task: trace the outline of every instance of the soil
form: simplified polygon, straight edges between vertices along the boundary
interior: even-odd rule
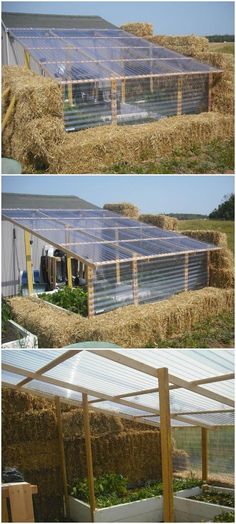
[[[221,505],[223,506],[234,507],[234,498],[233,494],[227,493],[219,493],[211,491],[206,491],[208,492],[205,492],[200,495],[192,497],[190,498],[193,500],[215,504]]]

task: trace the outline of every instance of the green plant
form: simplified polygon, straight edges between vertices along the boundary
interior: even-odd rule
[[[224,512],[219,515],[215,516],[213,522],[224,522],[222,523],[229,522],[235,522],[235,516],[234,512]]]
[[[12,318],[11,309],[9,304],[5,298],[2,298],[2,310],[1,314],[2,326],[2,332],[3,334],[6,333],[8,324],[8,321]]]
[[[200,495],[198,495],[190,498],[194,500],[216,504],[230,507],[234,507],[234,495],[230,493],[224,493],[212,491],[210,489],[208,490],[204,490],[204,492]]]
[[[83,316],[87,316],[87,292],[83,289],[79,287],[72,289],[68,287],[64,287],[63,289],[51,294],[44,293],[39,295],[39,298],[59,306],[72,312],[81,314]]]

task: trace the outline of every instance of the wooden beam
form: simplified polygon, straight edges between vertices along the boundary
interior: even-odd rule
[[[91,515],[91,521],[94,522],[94,513],[96,506],[96,502],[94,488],[93,465],[92,453],[91,438],[90,430],[89,415],[88,398],[87,394],[83,394],[82,399],[83,397],[83,420],[84,424],[85,444],[86,452],[87,474],[89,490],[90,507]]]
[[[48,371],[52,369],[63,362],[64,362],[70,358],[71,358],[77,354],[84,350],[73,350],[71,349],[64,353],[63,353],[41,368],[37,371],[40,374],[46,373]],[[18,386],[23,386],[30,382],[33,379],[27,378],[18,383]]]
[[[174,522],[173,491],[173,481],[172,458],[172,446],[171,431],[170,414],[169,391],[169,387],[168,368],[161,368],[157,372],[159,387],[160,422],[161,448],[162,473],[163,495],[163,508],[164,522]]]
[[[178,85],[177,102],[177,115],[181,115],[182,113],[182,94],[183,84],[183,80],[182,78],[178,78]]]
[[[121,82],[121,102],[124,103],[126,102],[126,81],[124,78]]]
[[[2,132],[3,132],[14,110],[16,100],[16,96],[14,94],[13,96],[6,112],[3,118],[2,125]]]
[[[134,305],[138,305],[139,301],[138,282],[138,266],[136,256],[133,256],[132,265],[132,281],[133,295],[133,299]]]
[[[58,436],[59,446],[60,466],[63,489],[64,497],[64,505],[65,517],[69,520],[70,515],[70,511],[68,491],[67,478],[66,465],[64,445],[63,432],[62,423],[60,398],[57,396],[55,396],[56,417],[57,421]]]
[[[111,116],[112,124],[117,124],[117,81],[115,80],[111,80]]]
[[[86,270],[87,290],[87,294],[88,314],[88,318],[92,318],[93,317],[95,313],[94,308],[94,281],[93,283],[94,277],[94,272],[92,268],[88,266],[86,266]]]
[[[202,458],[202,480],[203,482],[207,482],[208,478],[208,434],[207,429],[202,427],[201,430],[201,438]]]
[[[25,50],[24,53],[24,64],[26,68],[30,70],[31,69],[30,60],[30,52],[27,50]]]
[[[188,289],[189,271],[189,256],[190,255],[186,254],[184,256],[184,291],[187,291]]]
[[[67,284],[69,288],[72,288],[72,265],[71,267],[72,261],[72,257],[68,255],[67,256],[67,278],[68,282]]]
[[[31,253],[30,234],[28,231],[24,231],[25,250],[26,262],[27,277],[28,291],[29,296],[33,294],[33,277],[32,268]]]
[[[213,73],[209,73],[208,78],[208,110],[209,112],[212,111],[212,95],[213,79]]]

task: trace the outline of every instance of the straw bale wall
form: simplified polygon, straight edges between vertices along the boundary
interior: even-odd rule
[[[139,216],[139,220],[142,222],[154,225],[155,226],[164,229],[174,231],[178,229],[178,221],[176,218],[165,215],[145,214],[143,214]]]
[[[108,203],[103,206],[103,209],[112,211],[113,212],[121,214],[130,218],[138,219],[139,215],[139,208],[134,205],[130,203],[124,202],[121,203],[116,203],[110,204]]]
[[[157,338],[163,339],[189,331],[195,323],[212,318],[225,311],[233,311],[233,289],[218,289],[213,286],[196,291],[184,292],[159,302],[135,306],[131,305],[88,319],[73,313],[69,315],[65,312],[56,310],[47,303],[31,297],[13,297],[10,302],[15,320],[32,332],[38,334],[40,347],[62,347],[76,342],[92,340],[112,342],[122,347],[144,347],[151,344],[155,345]]]
[[[150,23],[129,23],[122,25],[120,28],[123,30],[131,33],[138,37],[146,38],[147,37],[151,37],[153,34],[153,25]]]
[[[201,53],[209,51],[209,43],[207,38],[194,35],[179,36],[165,35],[147,35],[147,39],[153,43],[170,49],[181,54],[189,56],[196,56],[196,53]]]

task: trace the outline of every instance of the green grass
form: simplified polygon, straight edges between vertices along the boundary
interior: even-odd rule
[[[192,330],[179,336],[163,340],[159,339],[156,340],[156,347],[161,348],[225,348],[234,347],[234,313],[225,312],[218,315],[212,319],[207,319],[203,322],[195,324]]]
[[[220,43],[214,42],[210,42],[212,43],[209,43],[211,53],[212,52],[217,52],[221,53],[234,54],[234,42],[224,42],[226,43],[218,42]]]
[[[206,145],[194,146],[188,151],[178,148],[174,150],[168,158],[162,159],[158,162],[152,162],[144,161],[138,164],[129,164],[125,162],[115,164],[109,169],[109,173],[113,173],[128,174],[132,173],[143,174],[185,174],[227,174],[225,173],[233,174],[234,170],[234,145],[233,141],[226,141],[216,140]]]
[[[178,230],[181,231],[188,229],[191,230],[216,230],[227,234],[228,243],[228,247],[234,252],[234,222],[232,221],[217,220],[201,219],[195,220],[183,220],[179,221],[178,226]]]

